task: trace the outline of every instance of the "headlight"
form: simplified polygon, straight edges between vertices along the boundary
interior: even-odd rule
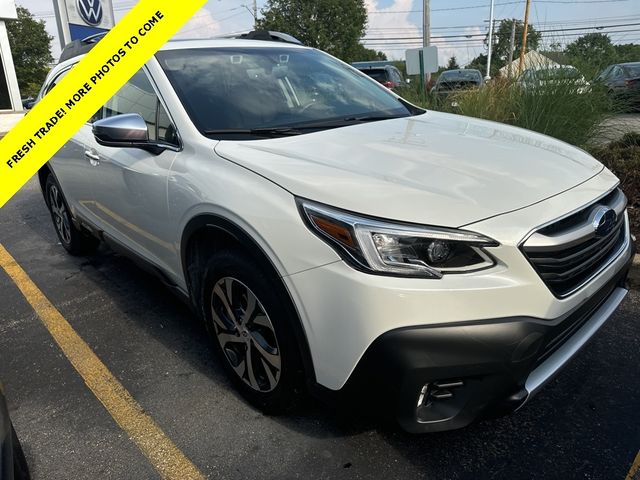
[[[299,204],[304,219],[314,232],[336,249],[341,256],[357,268],[372,273],[427,278],[440,278],[445,274],[472,272],[489,268],[495,265],[495,261],[482,247],[499,246],[494,240],[478,234],[460,230],[409,225],[372,219],[356,215],[300,199]]]

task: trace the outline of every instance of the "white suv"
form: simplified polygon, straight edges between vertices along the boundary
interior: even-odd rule
[[[100,239],[140,259],[189,302],[202,317],[228,373],[248,399],[269,412],[281,411],[292,404],[302,383],[321,398],[393,414],[407,431],[428,432],[461,427],[484,415],[516,410],[562,367],[612,314],[626,294],[625,281],[634,247],[629,230],[625,198],[614,175],[585,152],[551,138],[509,126],[418,109],[355,69],[320,51],[291,43],[242,39],[168,42],[40,171],[40,180],[61,244],[73,254],[94,250]],[[45,94],[81,57],[72,58],[54,68],[42,89]]]

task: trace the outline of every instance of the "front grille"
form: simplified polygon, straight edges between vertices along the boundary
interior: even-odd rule
[[[522,246],[523,252],[549,289],[558,297],[568,296],[586,284],[619,254],[626,241],[627,232],[625,211],[626,199],[620,190],[616,189],[602,199],[567,217],[542,228],[532,235]],[[604,206],[616,211],[617,217],[614,227],[607,233],[599,237],[592,224],[596,210]]]

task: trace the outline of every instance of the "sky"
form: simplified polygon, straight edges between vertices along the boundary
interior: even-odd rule
[[[530,22],[540,30],[553,30],[544,34],[544,44],[572,42],[581,34],[595,31],[608,32],[615,43],[640,43],[640,0],[532,0]],[[432,42],[438,45],[440,65],[444,65],[449,57],[455,56],[462,66],[486,50],[482,41],[488,29],[490,13],[490,0],[431,0],[431,16]],[[367,47],[384,51],[390,59],[404,59],[404,50],[421,46],[423,0],[365,0],[369,15],[369,22],[364,42]],[[205,37],[250,30],[253,24],[253,17],[250,10],[251,0],[209,0],[205,6],[182,30],[179,35],[183,37]],[[45,21],[50,34],[56,37],[52,43],[54,58],[59,55],[60,49],[53,9],[53,0],[17,0],[17,4],[27,7],[36,17]],[[525,0],[495,0],[495,19],[524,18]],[[113,0],[116,20],[121,19],[136,2],[132,0]],[[267,0],[258,0],[260,10]],[[598,30],[592,29],[601,25],[608,28]],[[616,27],[611,25],[636,24]]]

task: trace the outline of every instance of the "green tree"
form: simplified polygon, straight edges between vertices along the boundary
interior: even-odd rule
[[[614,46],[616,51],[615,58],[615,63],[622,63],[638,61],[640,58],[640,44],[620,44]]]
[[[608,35],[601,33],[590,33],[580,37],[572,43],[568,44],[565,51],[571,57],[589,61],[593,63],[602,64],[609,62],[615,57],[616,49]]]
[[[460,67],[455,56],[451,56],[453,57],[450,57],[446,66],[446,70],[455,70],[460,68]]]
[[[494,76],[494,72],[505,66],[509,59],[512,27],[514,20],[516,23],[514,47],[514,53],[513,58],[517,59],[521,52],[524,29],[524,22],[515,19],[509,20],[505,19],[500,22],[494,32],[492,52],[492,76]],[[527,38],[527,52],[538,49],[541,39],[541,34],[531,25],[529,24]],[[488,35],[485,40],[485,44],[488,45],[489,40]],[[486,58],[484,64],[486,69]]]
[[[262,29],[280,31],[294,36],[307,45],[323,50],[348,62],[360,60],[357,56],[362,53],[362,46],[359,42],[365,31],[368,18],[364,0],[269,0],[262,11],[262,17],[258,23],[258,28]]]
[[[475,69],[480,70],[483,74],[483,76],[486,71],[487,63],[487,54],[480,54],[469,63],[466,68],[471,69]],[[495,67],[491,69],[495,71]]]
[[[366,48],[366,47],[360,44],[353,49],[352,56],[352,61],[386,61],[387,57],[384,52]]]
[[[44,20],[37,21],[26,7],[17,6],[18,20],[7,22],[7,29],[20,90],[23,96],[36,96],[49,70],[49,65],[53,60],[50,49],[52,37],[46,32]]]
[[[616,56],[616,48],[607,34],[599,33],[590,33],[580,37],[573,42],[567,45],[565,52],[569,59],[572,65],[581,70],[583,74],[589,78],[594,76],[605,67],[617,61]]]

